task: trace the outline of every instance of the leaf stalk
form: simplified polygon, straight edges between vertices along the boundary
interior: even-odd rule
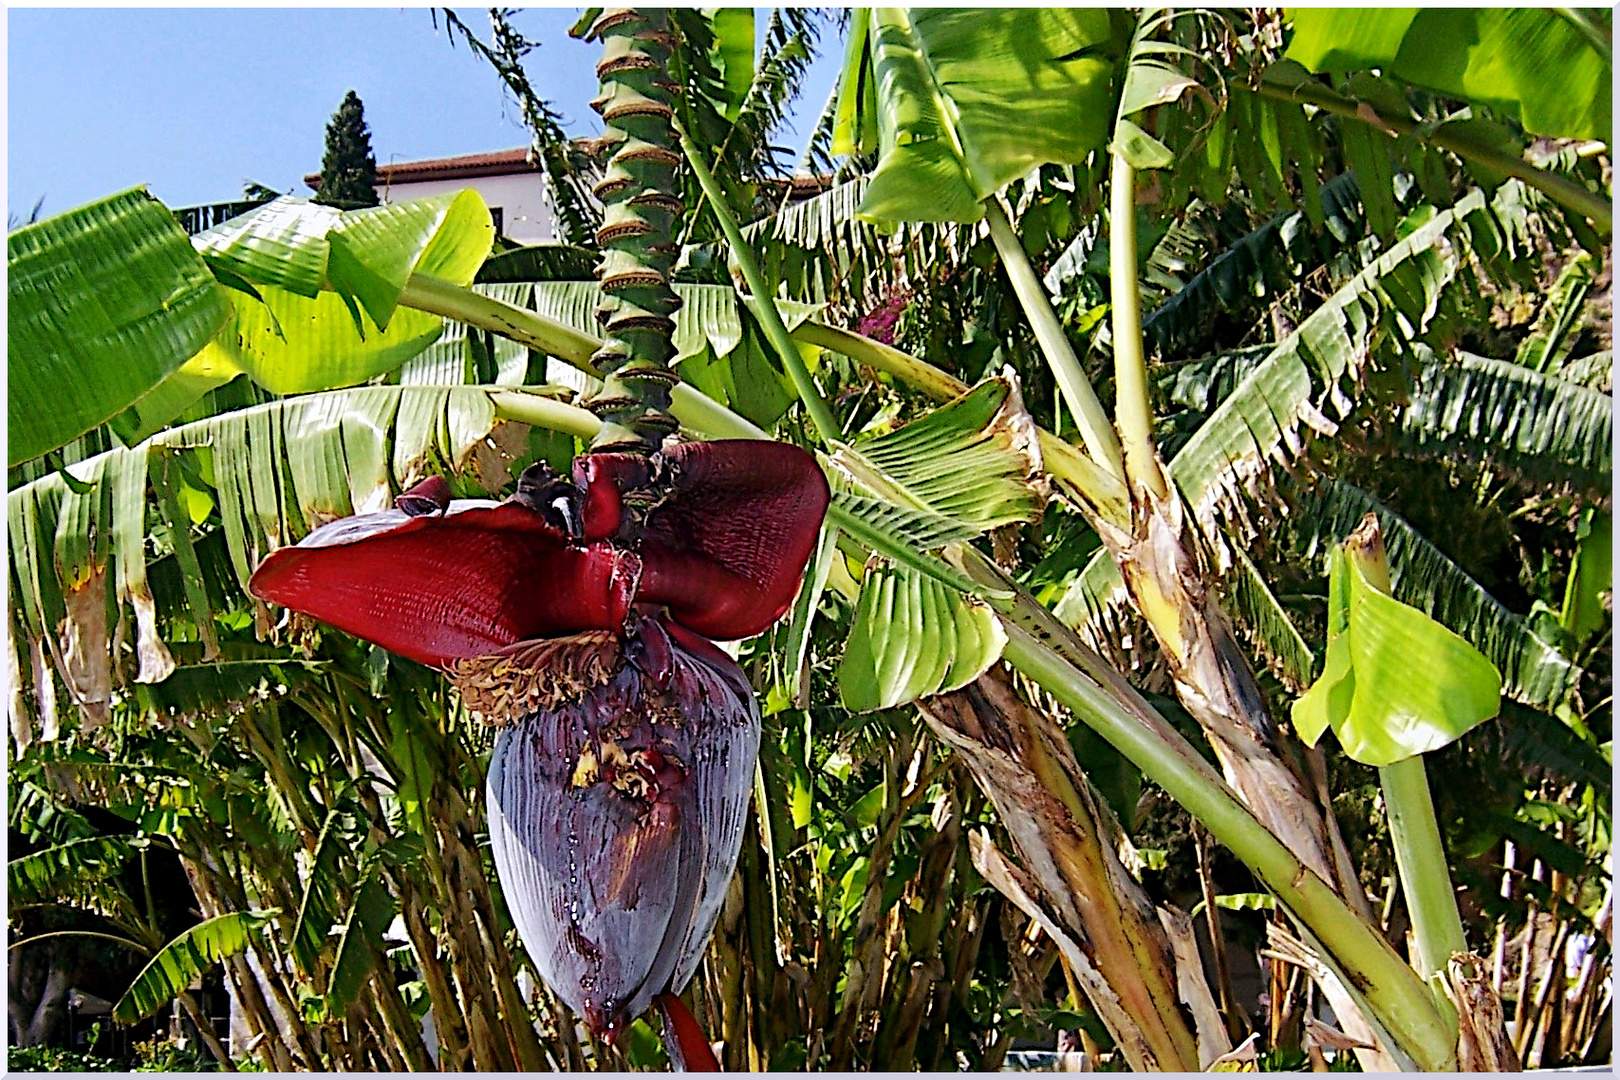
[[[1090,456],[1104,471],[1120,479],[1126,475],[1119,438],[1069,342],[1049,298],[998,200],[993,196],[982,203],[991,237],[1016,295],[1075,420]]]
[[[1135,169],[1122,153],[1113,152],[1110,183],[1110,283],[1116,393],[1115,416],[1123,446],[1124,474],[1133,485],[1143,486],[1161,501],[1169,497],[1168,485],[1156,457],[1153,441],[1153,421],[1141,327],[1134,190]]]
[[[773,345],[821,439],[825,444],[840,437],[842,430],[816,386],[772,300],[774,292],[769,286],[731,211],[715,178],[705,163],[700,149],[684,129],[680,134],[682,149],[719,223],[752,295],[745,300]]]

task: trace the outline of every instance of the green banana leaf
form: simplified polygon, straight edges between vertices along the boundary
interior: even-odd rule
[[[334,808],[326,814],[306,876],[292,935],[289,939],[290,952],[301,973],[308,975],[317,967],[320,951],[338,915],[336,890],[339,858],[354,838],[344,832],[346,824],[352,827],[353,818]]]
[[[217,372],[244,371],[258,384],[278,395],[351,387],[398,367],[434,343],[444,324],[439,317],[397,305],[409,278],[416,273],[468,286],[490,251],[494,233],[488,210],[478,193],[468,190],[344,213],[287,196],[197,236],[194,243],[222,280],[242,286],[232,292],[235,315],[215,340],[209,361]]]
[[[1008,638],[993,610],[908,567],[896,565],[873,568],[865,575],[853,627],[837,672],[842,702],[850,711],[863,712],[892,707],[926,696],[956,689],[978,677],[999,658]]]
[[[278,401],[169,429],[132,449],[118,448],[17,488],[8,494],[8,536],[13,570],[11,600],[24,639],[41,643],[70,617],[88,635],[76,679],[57,668],[69,685],[110,686],[112,658],[105,613],[97,624],[90,614],[133,611],[144,679],[156,681],[173,668],[156,612],[181,613],[207,640],[213,620],[206,589],[197,588],[202,544],[174,543],[175,560],[192,570],[166,574],[160,591],[148,577],[147,485],[158,491],[168,520],[183,521],[167,463],[178,457],[202,477],[199,495],[217,502],[223,536],[209,566],[219,565],[210,589],[243,589],[257,561],[275,547],[295,541],[317,522],[385,505],[406,482],[431,470],[461,473],[470,491],[495,491],[507,478],[498,472],[485,476],[475,452],[499,426],[489,387],[367,387]],[[190,539],[184,528],[170,534]]]
[[[1610,141],[1612,127],[1611,62],[1585,32],[1558,12],[1534,8],[1328,8],[1288,9],[1295,31],[1285,56],[1314,71],[1352,72],[1376,68],[1413,85],[1490,106],[1521,122],[1526,130],[1537,135]],[[1590,13],[1605,21],[1599,32],[1607,28],[1607,13]]]
[[[1400,414],[1399,443],[1420,455],[1485,459],[1534,480],[1569,486],[1602,496],[1612,487],[1613,398],[1609,395],[1514,363],[1459,353],[1448,363],[1423,346],[1415,350],[1415,376]]]
[[[1324,673],[1292,707],[1294,729],[1306,744],[1314,746],[1328,727],[1332,727],[1347,755],[1363,764],[1380,767],[1449,745],[1475,726],[1498,715],[1502,680],[1494,666],[1472,645],[1416,609],[1395,600],[1365,576],[1358,562],[1340,548],[1335,549],[1330,570],[1328,644]]]
[[[443,328],[442,318],[411,309],[394,311],[386,330],[379,329],[367,308],[353,309],[337,293],[323,292],[312,299],[272,286],[259,286],[256,297],[237,291],[233,296],[235,315],[212,344],[211,360],[220,373],[245,373],[262,387],[278,395],[313,392],[357,385],[403,365],[437,340]]]
[[[346,1014],[381,956],[382,937],[397,910],[397,901],[371,867],[343,923],[323,1005],[325,1017],[336,1018]]]
[[[831,460],[861,493],[836,489],[828,521],[893,563],[876,566],[865,574],[852,632],[837,674],[844,703],[854,711],[872,711],[960,687],[978,676],[999,657],[1007,638],[994,613],[982,602],[990,594],[943,560],[922,555],[927,550],[966,540],[1005,524],[1037,520],[1043,505],[1030,483],[1040,468],[1034,428],[1011,379],[990,379],[949,403],[891,433],[838,449]]]
[[[17,230],[8,236],[8,463],[15,464],[49,452],[119,413],[193,356],[224,325],[230,310],[227,298],[166,207],[138,188]]]
[[[12,904],[58,902],[67,889],[101,882],[118,874],[135,849],[127,838],[115,836],[79,837],[8,861],[8,895]]]
[[[1044,504],[1029,482],[1040,471],[1036,431],[1010,381],[991,378],[966,394],[891,433],[840,448],[833,458],[857,479],[883,483],[878,493],[902,505],[928,510],[982,532],[1015,522],[1036,521]]]
[[[1593,507],[1583,514],[1577,530],[1578,545],[1570,570],[1560,621],[1577,643],[1583,643],[1596,632],[1612,623],[1612,613],[1604,607],[1603,593],[1612,593],[1612,514]]]
[[[112,1017],[122,1023],[132,1023],[151,1015],[187,988],[209,968],[227,958],[244,952],[258,935],[280,915],[279,908],[226,914],[211,918],[181,933],[156,954],[114,1006]]]
[[[929,511],[901,507],[885,500],[859,495],[834,487],[826,518],[848,536],[883,556],[904,564],[948,586],[964,592],[977,592],[978,588],[968,576],[927,552],[944,545],[972,538],[977,530]]]
[[[851,20],[847,58],[841,75],[833,153],[881,152],[859,212],[868,220],[976,222],[982,217],[981,200],[1043,163],[1078,164],[1106,143],[1116,107],[1116,63],[1129,42],[1129,22],[1102,8],[1005,7],[1001,8],[856,8]]]

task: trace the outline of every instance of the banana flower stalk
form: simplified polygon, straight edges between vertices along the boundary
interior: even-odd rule
[[[760,634],[790,606],[826,510],[828,486],[812,456],[794,446],[754,441],[675,444],[656,454],[598,452],[578,457],[567,479],[538,464],[525,471],[505,501],[451,499],[448,483],[434,476],[401,494],[392,510],[338,519],[263,560],[250,582],[251,592],[447,673],[470,711],[500,729],[486,779],[491,844],[504,895],[526,949],[546,982],[600,1036],[611,1042],[627,1023],[656,1004],[664,1015],[667,1042],[677,1066],[712,1067],[714,1057],[677,996],[696,972],[738,857],[760,735],[760,716],[752,688],[736,662],[712,643]]]

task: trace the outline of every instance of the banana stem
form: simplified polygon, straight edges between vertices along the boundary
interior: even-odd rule
[[[592,376],[601,377],[591,359],[602,340],[525,309],[435,277],[416,273],[409,279],[399,301],[402,305],[455,320],[498,334],[551,355]],[[733,438],[766,438],[770,437],[753,423],[683,383],[671,387],[669,413],[688,430],[712,437]],[[578,435],[587,423],[578,413],[586,411],[558,402],[536,406],[537,397],[512,391],[496,395],[497,408],[504,417]]]
[[[429,275],[414,274],[399,297],[402,305],[488,330],[551,355],[592,376],[600,377],[591,359],[601,340],[523,308]],[[945,372],[909,354],[864,336],[808,320],[790,334],[792,339],[838,352],[895,377],[938,400],[948,400],[968,391],[968,386]],[[1071,446],[1044,429],[1040,433],[1041,448],[1049,472],[1074,486],[1106,519],[1123,524],[1129,520],[1124,485]],[[765,431],[684,383],[672,387],[670,412],[688,431],[718,438],[770,438]],[[569,432],[584,421],[571,413],[546,414],[564,425],[555,429]],[[523,416],[512,414],[509,419],[524,420]],[[535,421],[551,428],[550,421]]]
[[[1380,777],[1399,874],[1414,932],[1413,966],[1425,980],[1444,975],[1452,953],[1466,952],[1466,940],[1449,873],[1447,859],[1435,814],[1422,754],[1379,768]],[[1345,555],[1357,565],[1366,583],[1387,595],[1391,586],[1387,554],[1375,517],[1369,517],[1342,544]]]
[[[1116,419],[1124,452],[1124,474],[1133,485],[1142,485],[1159,500],[1168,499],[1168,488],[1154,451],[1152,410],[1142,338],[1138,279],[1133,167],[1120,153],[1113,153],[1110,183],[1110,280],[1116,392]]]
[[[1089,454],[1105,471],[1120,479],[1126,475],[1119,440],[1105,411],[1070,344],[1042,283],[1035,273],[1021,244],[996,198],[992,196],[983,203],[991,237],[1014,290],[1063,395],[1074,417]]]
[[[752,295],[746,301],[774,347],[823,443],[841,438],[842,430],[817,388],[772,300],[774,295],[725,200],[717,182],[704,161],[700,149],[683,129],[680,134],[682,149],[719,223]]]
[[[1427,987],[1367,922],[1360,918],[1330,886],[1306,867],[1267,829],[1184,740],[1131,714],[1106,688],[1084,675],[1051,647],[1017,625],[1008,622],[1005,660],[1073,711],[1160,786],[1257,874],[1351,977],[1370,1008],[1403,1051],[1425,1072],[1455,1068],[1455,1034],[1437,1009]]]
[[[1414,934],[1413,965],[1426,980],[1445,973],[1452,954],[1466,951],[1466,941],[1448,870],[1448,865],[1434,810],[1422,755],[1418,755],[1379,769],[1394,850]]]
[[[399,304],[494,332],[558,358],[595,377],[602,375],[591,362],[591,355],[603,344],[600,339],[545,318],[534,312],[485,295],[443,279],[418,273],[409,278],[399,297]]]

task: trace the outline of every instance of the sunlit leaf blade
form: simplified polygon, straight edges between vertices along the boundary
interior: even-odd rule
[[[1422,611],[1477,647],[1502,675],[1504,693],[1516,700],[1548,711],[1554,707],[1579,683],[1580,671],[1552,645],[1535,636],[1526,620],[1510,611],[1398,515],[1359,488],[1342,481],[1327,480],[1316,494],[1300,500],[1290,541],[1297,553],[1318,555],[1351,530],[1369,512],[1377,513],[1391,570],[1392,588],[1395,598]]]
[[[327,265],[327,282],[341,295],[355,298],[379,328],[388,329],[401,291],[414,272],[466,285],[470,283],[493,245],[494,231],[489,210],[476,190],[469,190],[345,212],[326,235],[331,252]]]
[[[487,255],[494,236],[487,208],[475,192],[465,191],[346,213],[304,200],[284,197],[198,236],[197,247],[220,273],[252,285],[252,292],[231,290],[236,315],[214,341],[213,369],[243,371],[274,394],[302,393],[351,386],[399,367],[437,339],[443,321],[413,309],[395,312],[401,291],[414,273],[467,285]]]
[[[1612,127],[1611,68],[1586,35],[1551,9],[1446,7],[1419,9],[1373,8],[1290,8],[1294,31],[1286,56],[1312,70],[1343,72],[1378,68],[1409,83],[1499,109],[1534,134],[1609,141]]]
[[[18,230],[8,235],[8,416],[8,461],[13,464],[44,454],[101,423],[131,404],[202,348],[230,313],[224,294],[167,209],[143,190],[133,190]]]
[[[1380,767],[1446,746],[1499,711],[1502,677],[1475,647],[1421,612],[1398,601],[1367,581],[1356,559],[1336,550],[1331,561],[1328,657],[1323,676],[1293,705],[1295,728],[1306,742],[1314,744],[1325,727],[1332,726],[1346,755],[1363,764]]]
[[[973,222],[981,218],[981,200],[1043,162],[1078,164],[1104,144],[1114,112],[1114,66],[1129,38],[1104,9],[1007,7],[999,8],[872,9],[852,26],[850,50],[841,79],[839,146],[877,146],[882,153],[860,209],[868,219]]]
[[[1577,550],[1571,566],[1560,621],[1577,643],[1583,643],[1592,635],[1612,622],[1612,612],[1604,602],[1604,594],[1612,594],[1612,514],[1593,507],[1584,512],[1577,531]]]
[[[156,954],[114,1006],[113,1018],[124,1023],[131,1023],[151,1015],[198,979],[212,966],[247,949],[254,938],[280,914],[279,908],[255,911],[230,913],[211,918],[181,933]]]
[[[874,568],[865,577],[853,628],[838,670],[841,698],[846,708],[859,712],[892,707],[918,698],[956,689],[975,679],[999,658],[1007,637],[991,609],[905,566]]]
[[[116,875],[133,850],[126,838],[114,836],[90,836],[67,841],[8,861],[8,895],[12,904],[56,902],[66,889],[87,885]]]
[[[1014,522],[1038,520],[1043,503],[1030,483],[1041,467],[1034,426],[1009,380],[990,379],[963,396],[890,433],[840,449],[834,459],[844,463],[858,481],[869,478],[884,485],[883,494],[984,531]]]
[[[109,421],[109,426],[128,446],[143,441],[167,426],[209,392],[241,375],[241,370],[215,342],[209,342],[198,353],[166,377],[130,406]]]
[[[284,196],[194,236],[191,241],[212,269],[257,285],[272,285],[306,297],[314,297],[325,284],[329,247],[325,236],[343,215],[335,208],[291,196]]]
[[[1364,365],[1370,341],[1390,317],[1401,319],[1414,335],[1432,314],[1441,290],[1451,279],[1455,263],[1438,252],[1437,245],[1466,215],[1484,206],[1483,196],[1475,191],[1393,246],[1331,296],[1271,352],[1216,409],[1169,464],[1170,473],[1199,518],[1207,519],[1222,503],[1234,497],[1271,460],[1288,460],[1300,447],[1299,427],[1330,410],[1342,418],[1354,404],[1342,385]]]
[[[155,450],[187,458],[207,453],[213,487],[207,493],[217,501],[229,567],[224,573],[243,589],[257,562],[277,546],[294,541],[319,522],[357,510],[384,507],[399,490],[428,471],[467,469],[473,450],[496,429],[495,410],[488,389],[440,387],[367,387],[275,402],[168,429],[133,450],[117,449],[72,467],[81,478],[124,477],[126,459]],[[99,484],[82,496],[69,490],[60,472],[11,490],[8,496],[13,605],[20,613],[22,631],[31,639],[58,628],[65,616],[63,594],[91,579],[93,569],[110,559],[149,558],[145,546],[115,520],[113,499],[101,499]],[[191,588],[189,576],[170,572],[149,581],[159,612],[185,612],[192,626],[212,624],[206,591]],[[155,706],[168,700],[153,687],[140,687]],[[125,565],[126,583],[138,584],[140,575]],[[241,677],[259,679],[262,670],[243,668]],[[204,552],[202,543],[189,550],[190,559]],[[494,474],[486,482],[498,486],[506,477]],[[109,590],[116,584],[109,574],[100,587]],[[237,669],[219,668],[221,678]]]

